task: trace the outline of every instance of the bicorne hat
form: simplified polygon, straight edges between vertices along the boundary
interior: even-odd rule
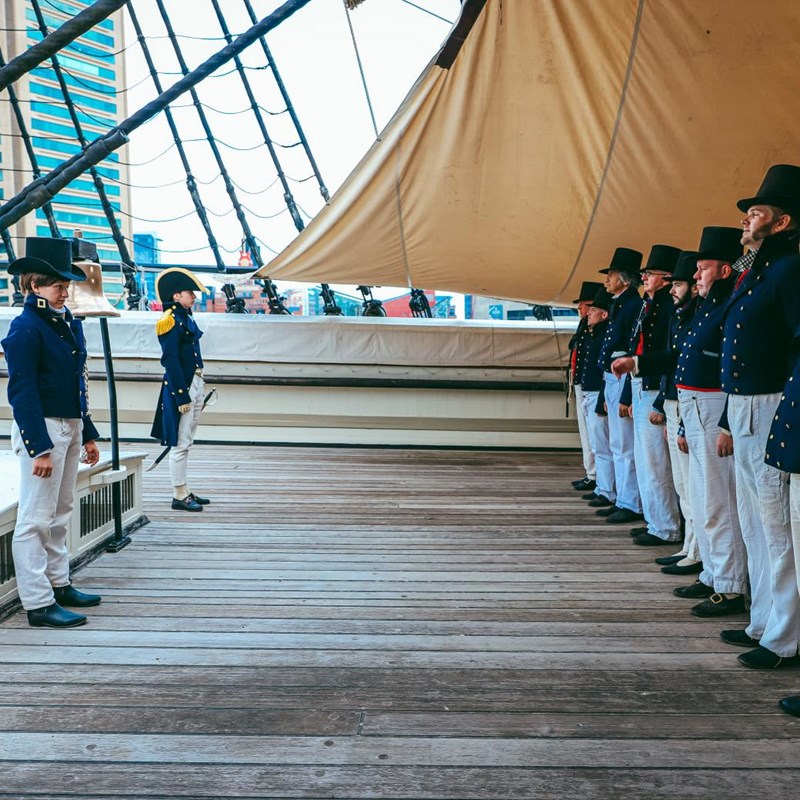
[[[595,294],[592,301],[592,307],[599,308],[606,311],[610,310],[613,300],[613,295],[607,291],[604,287],[600,287]]]
[[[576,303],[576,304],[581,302],[592,301],[599,289],[603,288],[602,283],[593,281],[584,281],[581,286],[579,297],[571,302]]]
[[[660,244],[652,245],[646,264],[641,269],[642,272],[649,270],[657,270],[669,273],[673,271],[680,255],[681,249],[672,246]]]
[[[694,285],[695,282],[695,275],[697,267],[698,254],[694,251],[681,251],[678,261],[669,280],[674,281],[684,281]]]
[[[777,164],[769,168],[755,197],[743,199],[737,202],[737,208],[746,213],[753,205],[767,205],[776,206],[788,212],[800,213],[800,166],[784,164]]]
[[[743,255],[743,247],[741,243],[742,230],[738,228],[713,226],[708,226],[703,229],[697,255],[697,260],[712,260],[721,261],[732,264]]]
[[[185,291],[198,291],[204,294],[208,290],[191,271],[183,268],[170,268],[161,272],[155,280],[155,289],[161,303],[165,305],[173,302],[173,295],[178,292]]]
[[[20,275],[33,273],[57,277],[63,280],[76,281],[86,281],[86,273],[72,264],[72,239],[41,237],[28,237],[26,241],[25,251],[26,255],[11,262],[7,268],[10,275]]]
[[[615,251],[608,268],[598,270],[601,274],[606,274],[613,271],[620,271],[635,274],[639,272],[643,256],[641,252],[628,248],[622,247],[618,247]]]

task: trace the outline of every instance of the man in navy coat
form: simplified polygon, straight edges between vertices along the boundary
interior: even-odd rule
[[[76,479],[80,460],[93,465],[100,457],[95,441],[99,435],[88,412],[85,366],[87,357],[82,325],[65,306],[70,282],[86,280],[86,274],[72,264],[72,243],[70,239],[32,238],[26,239],[26,256],[10,263],[8,273],[21,276],[21,288],[27,294],[21,314],[12,321],[7,337],[1,342],[8,368],[8,398],[14,415],[10,441],[20,461],[20,496],[12,546],[19,597],[31,626],[61,628],[85,624],[87,617],[65,607],[92,607],[102,602],[99,596],[78,591],[70,582],[69,555],[66,543],[68,522],[74,505]]]
[[[187,269],[173,268],[160,273],[156,282],[156,289],[165,311],[155,327],[162,352],[161,362],[165,370],[151,435],[171,448],[169,462],[173,492],[172,509],[199,513],[210,501],[191,492],[187,485],[187,466],[188,454],[195,436],[203,406],[203,361],[200,348],[200,339],[203,334],[193,319],[192,310],[196,297],[196,291],[205,292],[205,288],[196,276]]]

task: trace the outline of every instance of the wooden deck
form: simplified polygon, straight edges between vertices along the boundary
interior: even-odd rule
[[[574,454],[208,447],[196,447],[191,466],[196,490],[216,500],[203,514],[171,513],[164,466],[147,476],[145,508],[152,521],[125,551],[102,556],[77,574],[75,584],[102,591],[105,600],[83,628],[67,631],[30,630],[19,613],[0,625],[0,797],[18,800],[214,798],[361,798],[529,800],[541,798],[712,799],[792,796],[800,778],[800,722],[778,711],[777,698],[800,691],[800,671],[754,672],[737,665],[737,651],[718,640],[719,629],[741,625],[743,617],[704,622],[689,615],[690,602],[671,596],[671,587],[692,580],[662,576],[651,560],[669,549],[632,547],[626,530],[596,519],[568,486],[579,472]]]

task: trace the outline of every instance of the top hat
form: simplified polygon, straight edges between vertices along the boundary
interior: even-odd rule
[[[696,282],[694,277],[697,267],[698,254],[694,251],[681,251],[678,261],[669,280],[674,281],[684,281],[692,284]]]
[[[708,226],[703,229],[697,255],[697,260],[712,260],[721,261],[732,264],[743,255],[743,247],[741,243],[742,230],[738,228],[713,226]]]
[[[86,280],[86,273],[72,264],[72,245],[70,239],[43,237],[28,237],[26,241],[26,255],[11,262],[7,268],[10,275],[20,275],[33,273],[57,277],[63,280],[76,281]]]
[[[623,247],[618,247],[615,251],[608,268],[598,270],[601,274],[607,274],[613,271],[621,271],[634,274],[638,273],[642,260],[642,253],[635,250]]]
[[[173,302],[173,295],[178,292],[185,291],[199,291],[203,293],[207,292],[206,288],[192,272],[183,268],[171,268],[161,272],[156,279],[155,288],[160,301],[165,305]]]
[[[603,286],[597,290],[592,301],[592,307],[599,308],[606,311],[610,310],[613,299],[613,295],[607,291]]]
[[[675,267],[681,253],[680,249],[672,246],[660,244],[652,245],[646,264],[641,269],[642,272],[649,270],[656,270],[671,273]]]
[[[588,301],[592,301],[599,289],[603,288],[603,284],[599,282],[589,281],[584,281],[581,286],[579,297],[571,302],[578,303]]]
[[[745,213],[754,205],[770,205],[779,207],[788,212],[800,212],[800,166],[784,164],[777,164],[769,168],[755,197],[743,199],[737,202],[737,207]]]

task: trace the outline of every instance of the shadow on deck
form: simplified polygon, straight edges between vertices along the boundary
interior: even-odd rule
[[[146,475],[145,510],[152,520],[120,554],[103,556],[76,574],[75,584],[103,592],[104,601],[84,628],[61,632],[29,629],[20,613],[0,625],[0,666],[4,697],[0,712],[0,798],[65,798],[470,798],[491,800],[543,798],[723,798],[791,795],[799,778],[800,722],[779,712],[777,698],[800,691],[800,672],[752,672],[736,664],[737,651],[718,640],[719,629],[744,625],[744,616],[711,621],[690,617],[691,602],[673,597],[669,589],[688,580],[661,575],[651,560],[670,549],[632,547],[626,527],[612,527],[592,515],[568,485],[579,473],[576,455],[552,453],[372,450],[203,446],[194,450],[190,470],[195,490],[215,500],[201,515],[170,511],[166,467]]]

